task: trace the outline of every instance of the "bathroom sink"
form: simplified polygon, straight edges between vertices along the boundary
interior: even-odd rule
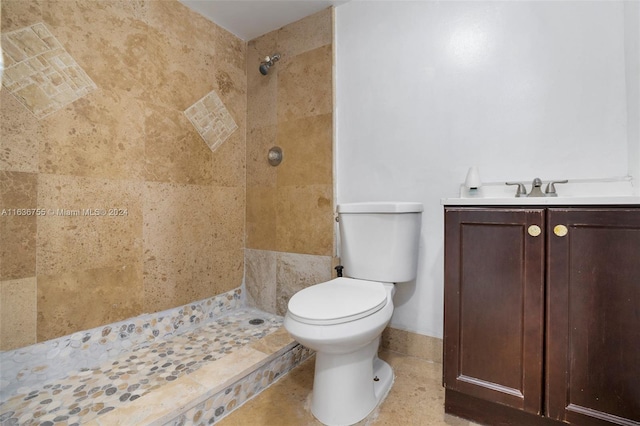
[[[635,191],[630,177],[623,178],[601,179],[569,179],[567,183],[556,185],[557,197],[516,197],[516,187],[507,185],[503,182],[483,183],[479,189],[469,190],[464,185],[460,185],[460,195],[456,198],[445,198],[441,200],[441,204],[446,205],[631,205],[640,204],[640,195]],[[531,192],[531,181],[525,182],[527,192]],[[549,182],[545,180],[543,188]]]

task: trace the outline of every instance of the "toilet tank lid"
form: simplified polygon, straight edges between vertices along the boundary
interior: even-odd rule
[[[337,212],[340,213],[416,213],[424,211],[422,203],[414,202],[360,202],[358,203],[345,203],[337,205]]]

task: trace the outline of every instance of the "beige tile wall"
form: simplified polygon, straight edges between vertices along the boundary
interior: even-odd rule
[[[249,42],[247,50],[247,168],[246,257],[247,267],[245,280],[249,302],[270,312],[284,314],[288,300],[297,290],[331,278],[334,250],[333,147],[333,14],[330,8],[262,36]],[[268,76],[261,75],[257,69],[264,56],[281,53],[281,60],[271,67]],[[267,163],[267,150],[276,145],[283,149],[284,161],[276,168]]]
[[[7,90],[0,90],[0,209],[42,208],[46,210],[115,207],[127,208],[127,215],[107,219],[73,216],[27,216],[5,215],[0,217],[0,350],[6,350],[148,312],[157,311],[218,294],[239,286],[245,273],[248,303],[273,313],[285,314],[287,300],[297,291],[335,275],[333,201],[332,10],[326,10],[245,43],[174,1],[78,1],[2,0],[2,34],[42,24],[97,86],[55,112],[30,111],[24,100]],[[222,102],[236,128],[211,150],[183,112],[210,94]],[[383,347],[441,363],[441,340],[390,328],[383,333]],[[260,59],[277,51],[283,56],[266,77],[257,72]],[[286,160],[277,168],[267,165],[267,150],[276,144],[282,147]]]
[[[247,61],[247,82],[249,95],[247,101],[247,248],[327,256],[333,255],[333,123],[332,72],[333,66],[332,45],[332,10],[327,9],[248,42]],[[272,66],[268,75],[264,76],[257,71],[262,58],[277,52],[281,54],[281,60]],[[277,144],[283,149],[284,159],[278,167],[271,167],[267,161],[268,148]]]
[[[1,31],[28,47],[33,34],[53,35],[60,46],[96,86],[56,111],[35,109],[5,86],[0,92],[0,210],[20,208],[63,210],[125,208],[127,215],[102,217],[54,215],[36,216],[0,215],[0,350],[10,349],[153,311],[158,311],[228,291],[241,285],[244,267],[245,212],[246,116],[247,108],[246,43],[175,1],[67,0],[1,0]],[[183,112],[212,92],[217,95],[237,127],[213,153]]]

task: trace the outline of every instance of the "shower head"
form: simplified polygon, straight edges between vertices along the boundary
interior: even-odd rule
[[[259,70],[262,75],[267,75],[271,66],[280,59],[280,54],[275,53],[271,56],[266,56],[259,66]]]

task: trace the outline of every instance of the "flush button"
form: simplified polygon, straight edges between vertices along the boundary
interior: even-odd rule
[[[541,233],[541,229],[539,226],[535,225],[532,225],[528,227],[528,232],[530,236],[536,237],[540,235]]]
[[[562,225],[556,225],[554,228],[554,234],[557,236],[562,237],[566,236],[568,232],[568,228],[566,226]]]

